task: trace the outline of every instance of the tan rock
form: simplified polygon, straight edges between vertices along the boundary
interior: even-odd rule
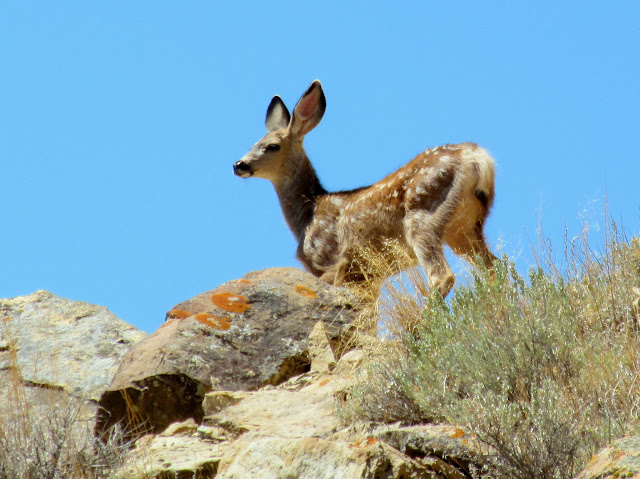
[[[336,373],[340,375],[353,374],[363,361],[365,356],[364,351],[360,349],[356,349],[348,352],[343,355],[338,362],[336,368]]]
[[[586,467],[575,479],[592,479],[623,478],[640,479],[640,436],[633,436],[616,440],[614,444],[604,449],[594,456]]]
[[[228,443],[219,443],[192,436],[161,436],[149,435],[142,438],[137,443],[136,447],[128,456],[124,465],[110,477],[116,479],[194,477],[204,478],[216,476],[219,462],[227,447]]]
[[[253,393],[235,405],[227,407],[218,415],[205,417],[204,421],[205,425],[224,425],[250,431],[259,431],[261,435],[272,435],[284,437],[325,437],[335,432],[340,426],[340,421],[335,412],[335,394],[350,385],[352,381],[334,376],[318,376],[306,375],[286,383],[280,387],[260,390]],[[308,385],[305,380],[310,380]]]
[[[203,411],[205,415],[212,415],[222,410],[231,405],[236,404],[247,397],[249,393],[242,391],[214,391],[207,394],[206,393],[203,404]]]
[[[233,443],[220,462],[217,479],[268,479],[285,478],[308,479],[390,479],[413,478],[417,479],[433,477],[427,470],[411,459],[399,453],[392,448],[378,441],[366,442],[362,444],[350,444],[330,441],[313,437],[299,438],[264,436],[256,434],[248,434]]]
[[[198,429],[198,425],[196,423],[193,419],[190,418],[185,421],[173,423],[159,435],[165,437],[180,435],[190,435]]]
[[[309,336],[309,353],[311,364],[311,372],[327,373],[334,370],[336,366],[336,359],[332,348],[323,322],[317,322]]]
[[[414,479],[440,477],[451,479],[470,477],[471,465],[482,463],[480,446],[473,436],[454,426],[422,426],[404,427],[391,425],[377,428],[370,425],[344,428],[335,410],[335,398],[352,384],[352,375],[341,376],[335,373],[326,374],[306,373],[276,387],[269,386],[236,399],[237,403],[228,405],[206,418],[195,434],[185,437],[194,426],[190,422],[185,432],[182,423],[167,430],[177,434],[169,437],[149,436],[138,441],[138,446],[127,464],[127,469],[118,476],[133,479],[175,477],[161,474],[194,474],[205,478],[215,470],[217,479],[252,478],[278,479],[283,478],[321,478]],[[192,448],[190,462],[184,463],[185,448]],[[144,474],[133,475],[134,467],[143,468]],[[226,397],[220,394],[211,393],[215,397]]]

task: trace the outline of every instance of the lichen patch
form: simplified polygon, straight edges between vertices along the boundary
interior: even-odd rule
[[[176,319],[184,319],[192,315],[193,314],[184,310],[177,309],[173,309],[166,314],[167,318]]]
[[[227,317],[220,318],[207,313],[198,313],[193,316],[194,319],[200,323],[210,327],[217,330],[227,330],[231,327],[230,319]]]
[[[307,287],[300,285],[296,285],[295,288],[295,292],[303,296],[311,298],[318,298],[318,296],[314,291]]]
[[[245,312],[251,306],[246,302],[248,301],[246,297],[226,292],[213,294],[211,298],[212,303],[225,311],[239,313]]]

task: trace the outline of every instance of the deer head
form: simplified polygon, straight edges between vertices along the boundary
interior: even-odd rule
[[[276,184],[296,172],[296,163],[302,157],[306,158],[303,147],[303,140],[305,135],[318,125],[324,114],[326,106],[326,100],[319,81],[315,80],[310,86],[297,103],[291,116],[280,96],[274,96],[268,107],[265,122],[267,134],[257,142],[245,156],[233,165],[234,172],[238,177],[246,178],[254,176],[267,179]]]

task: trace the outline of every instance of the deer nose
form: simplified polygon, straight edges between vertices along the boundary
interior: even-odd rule
[[[251,175],[251,169],[249,165],[245,162],[241,160],[236,162],[233,166],[234,174],[241,177],[247,177]]]

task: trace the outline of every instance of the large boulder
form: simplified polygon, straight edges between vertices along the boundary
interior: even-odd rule
[[[347,341],[357,312],[352,299],[346,291],[329,285],[309,274],[295,268],[276,268],[249,273],[239,280],[231,281],[177,305],[167,313],[166,323],[127,354],[111,384],[101,397],[99,403],[103,411],[98,420],[98,432],[105,433],[114,424],[124,424],[132,430],[159,432],[173,422],[191,418],[200,424],[203,418],[202,404],[205,393],[218,390],[236,391],[257,389],[266,385],[275,385],[310,369],[309,336],[317,322],[323,322],[328,340],[339,356]]]
[[[30,295],[0,300],[0,388],[6,391],[18,380],[30,391],[59,391],[80,398],[94,401],[98,399],[110,383],[124,354],[135,344],[148,335],[117,318],[105,307],[61,298],[46,291],[38,291]]]
[[[67,477],[73,464],[78,466],[77,475],[82,476],[80,470],[93,472],[93,466],[104,465],[101,458],[94,464],[91,459],[94,448],[94,421],[97,411],[96,402],[111,381],[125,352],[147,335],[117,318],[105,308],[82,302],[63,299],[45,291],[38,291],[30,295],[0,300],[0,467],[0,477],[33,477],[34,466],[56,477]]]

